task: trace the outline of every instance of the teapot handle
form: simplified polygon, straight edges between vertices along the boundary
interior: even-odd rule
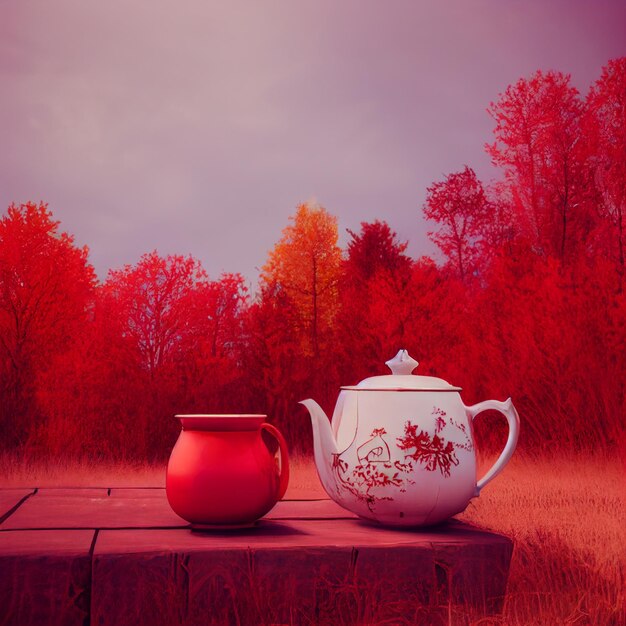
[[[477,483],[476,487],[475,496],[478,496],[483,487],[499,474],[510,459],[515,449],[518,440],[520,423],[519,416],[512,402],[510,397],[504,402],[489,400],[465,408],[473,420],[480,413],[486,410],[496,410],[503,414],[507,419],[509,430],[507,442],[502,452],[495,463]]]
[[[264,422],[261,425],[261,429],[268,431],[278,442],[280,451],[279,474],[279,489],[278,500],[282,499],[287,489],[289,478],[289,460],[286,441],[278,429],[270,423]]]

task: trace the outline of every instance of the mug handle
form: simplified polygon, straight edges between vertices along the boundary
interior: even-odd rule
[[[289,460],[286,441],[278,429],[270,423],[264,422],[261,425],[261,429],[265,430],[268,432],[278,441],[280,453],[279,472],[279,491],[278,500],[282,499],[287,489],[289,478]]]
[[[519,435],[520,420],[517,412],[512,402],[510,397],[504,402],[489,400],[465,408],[472,419],[485,410],[496,410],[503,414],[507,420],[509,429],[508,438],[505,447],[495,463],[477,483],[475,492],[475,496],[479,495],[481,490],[485,486],[499,474],[510,459],[516,447]]]

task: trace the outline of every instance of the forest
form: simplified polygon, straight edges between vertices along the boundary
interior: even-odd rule
[[[421,209],[433,228],[429,235],[442,252],[439,260],[409,257],[406,244],[383,219],[362,224],[341,249],[337,217],[320,205],[299,204],[264,263],[255,294],[240,274],[209,277],[195,257],[146,252],[136,264],[113,270],[100,282],[89,260],[89,249],[79,247],[43,201],[9,205],[0,223],[0,450],[46,458],[67,456],[106,460],[162,461],[168,457],[179,430],[174,413],[265,413],[284,433],[293,451],[309,452],[312,446],[309,417],[297,401],[313,396],[330,413],[341,385],[354,384],[367,376],[387,373],[384,363],[403,347],[420,362],[418,373],[441,377],[461,387],[464,403],[512,397],[522,419],[519,450],[530,455],[617,450],[623,428],[626,372],[625,215],[626,207],[626,57],[610,61],[586,94],[579,93],[566,73],[540,71],[511,85],[488,106],[494,133],[485,147],[499,173],[495,181],[481,181],[469,165],[430,185]],[[499,447],[506,436],[505,421],[482,416],[477,428],[482,447]]]

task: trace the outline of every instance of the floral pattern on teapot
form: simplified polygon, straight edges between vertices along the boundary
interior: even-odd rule
[[[435,425],[435,432],[431,437],[426,430],[408,420],[404,424],[404,437],[397,437],[395,445],[399,450],[402,458],[395,458],[385,437],[388,433],[383,427],[375,428],[371,433],[369,439],[356,448],[358,463],[351,470],[349,462],[343,458],[352,446],[343,452],[333,454],[333,471],[337,479],[337,483],[367,504],[371,511],[379,500],[394,501],[392,496],[371,493],[375,488],[389,486],[399,487],[401,493],[406,492],[406,486],[416,482],[410,478],[417,466],[427,471],[438,471],[445,477],[450,477],[451,469],[459,464],[455,449],[474,451],[471,439],[464,424],[460,424],[451,418],[440,408],[434,407],[432,413]],[[459,442],[448,440],[440,433],[449,425],[457,429],[463,436],[463,440]]]

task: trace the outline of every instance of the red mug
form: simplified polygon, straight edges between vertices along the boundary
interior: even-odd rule
[[[286,491],[289,478],[289,465],[287,447],[284,437],[275,427],[265,421],[266,416],[253,414],[235,415],[204,415],[175,415],[181,424],[181,432],[171,454],[167,468],[166,491],[169,503],[175,513],[192,524],[194,528],[248,526],[270,511]],[[261,435],[265,431],[278,441],[279,459],[270,449]]]

